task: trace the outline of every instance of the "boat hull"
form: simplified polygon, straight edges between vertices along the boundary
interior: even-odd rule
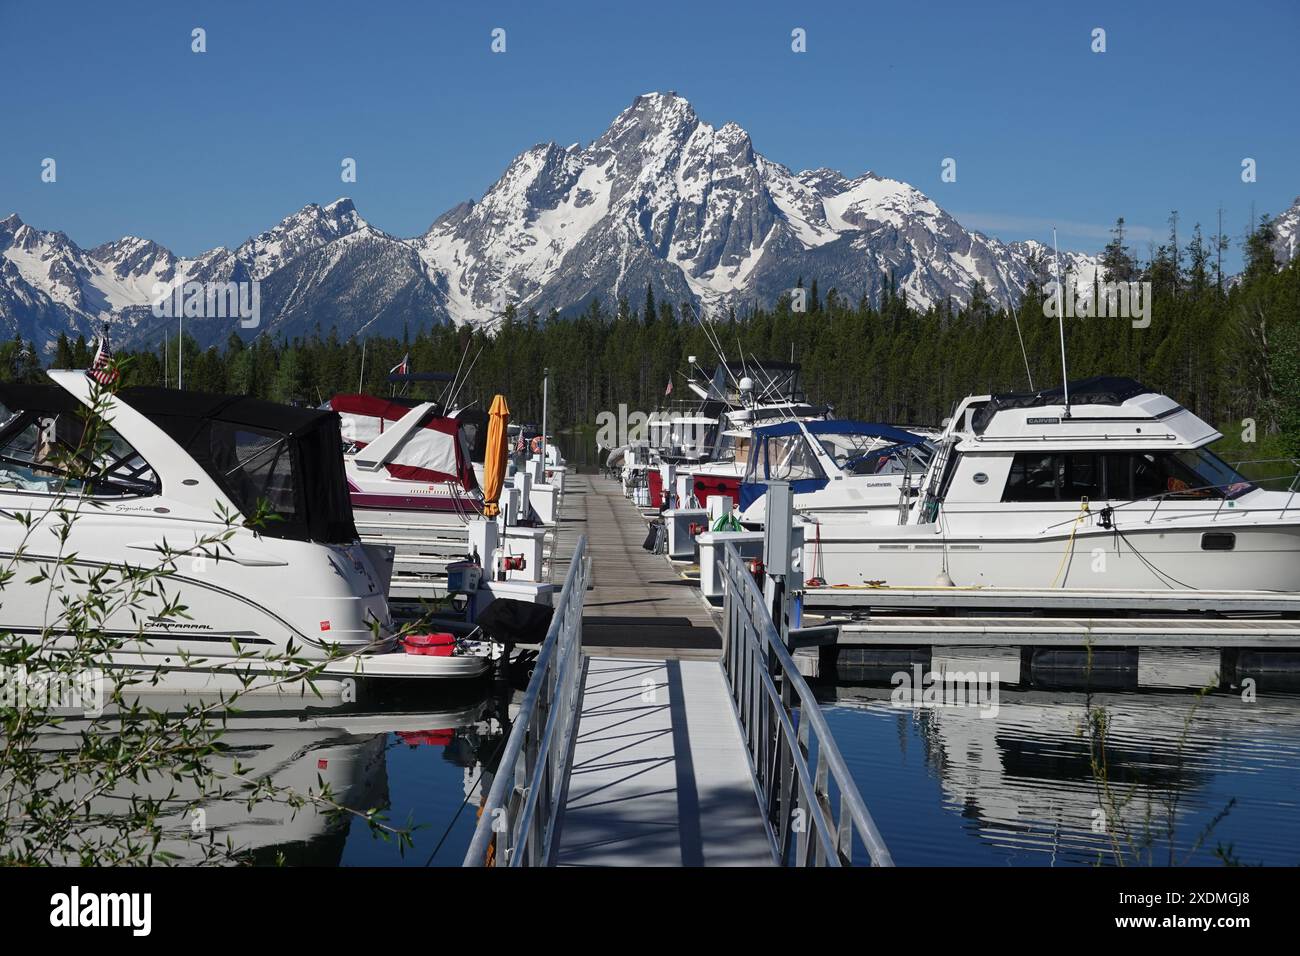
[[[956,587],[1245,590],[1254,591],[1300,591],[1300,525],[1230,526],[1208,524],[1185,528],[1154,527],[1125,529],[1123,536],[1101,529],[1032,538],[939,534],[933,525],[883,527],[826,525],[805,531],[804,572],[821,578],[829,585],[860,585],[877,582],[889,587],[927,587],[950,581]],[[1234,535],[1233,550],[1205,550],[1203,535],[1228,532]]]

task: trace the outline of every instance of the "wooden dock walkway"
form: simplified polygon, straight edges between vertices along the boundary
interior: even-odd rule
[[[568,476],[553,579],[561,580],[579,536],[586,533],[594,578],[585,600],[583,694],[567,797],[560,816],[557,864],[569,866],[611,865],[676,866],[773,865],[772,853],[740,732],[718,660],[722,644],[709,611],[662,557],[642,550],[647,525],[616,482],[595,476]]]
[[[587,534],[594,586],[586,596],[584,615],[584,646],[589,654],[685,658],[717,660],[722,649],[712,613],[700,599],[692,582],[679,576],[665,559],[642,549],[648,528],[639,511],[623,495],[620,483],[596,475],[573,475],[568,478],[556,548],[554,581],[562,581],[579,535]]]

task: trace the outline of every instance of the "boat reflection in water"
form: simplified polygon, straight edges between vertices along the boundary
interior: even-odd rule
[[[228,717],[208,765],[215,773],[215,782],[165,779],[126,781],[90,801],[90,816],[118,814],[130,799],[161,800],[159,853],[171,854],[178,863],[244,863],[330,866],[351,863],[425,863],[452,816],[464,804],[456,841],[449,838],[435,863],[458,864],[468,843],[480,797],[491,785],[492,769],[507,731],[507,708],[479,684],[454,697],[446,693],[412,707],[399,702],[363,708],[344,704],[300,704],[288,697],[248,695]],[[424,826],[414,834],[414,847],[400,857],[396,840],[380,840],[358,814],[380,810],[392,827]],[[84,730],[96,731],[90,720],[71,720],[41,737],[40,745],[51,752],[76,750]],[[165,697],[152,693],[145,703],[155,711],[182,714],[186,709],[213,703],[195,695]],[[392,796],[405,782],[394,778],[391,764],[396,753],[404,773],[422,775],[419,799],[398,804]],[[83,846],[113,835],[109,828],[80,833]],[[251,807],[243,781],[256,781],[265,787]],[[326,786],[334,805],[311,799],[291,800],[321,793]],[[74,797],[73,783],[59,784],[59,797]],[[111,732],[115,722],[111,713],[102,718],[102,732]],[[338,812],[337,805],[357,813]]]
[[[1263,694],[1251,702],[1235,691],[1216,692],[1199,700],[1193,691],[1087,693],[1000,687],[995,706],[906,706],[893,702],[894,687],[839,684],[819,690],[834,736],[894,856],[901,865],[1169,865],[1208,865],[1234,860],[1246,864],[1294,865],[1300,862],[1300,805],[1296,790],[1300,760],[1300,697],[1290,693]],[[1088,708],[1103,710],[1108,721],[1104,773],[1095,772],[1087,723]]]

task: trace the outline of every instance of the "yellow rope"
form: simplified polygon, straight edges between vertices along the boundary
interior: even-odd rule
[[[1067,542],[1066,549],[1056,573],[1053,578],[1049,588],[1055,588],[1058,580],[1066,566],[1067,561],[1072,555],[1075,536],[1078,528],[1089,515],[1089,501],[1086,496],[1081,499],[1080,511],[1073,524]]]

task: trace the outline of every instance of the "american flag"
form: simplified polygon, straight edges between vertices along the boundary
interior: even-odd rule
[[[90,377],[101,385],[106,387],[115,383],[119,377],[119,371],[113,364],[113,354],[109,344],[107,326],[104,330],[99,339],[97,350],[90,368],[87,373]]]
[[[671,395],[673,388],[673,384],[670,378],[667,384],[664,394],[666,396]]]
[[[409,351],[404,356],[401,362],[390,370],[390,374],[398,374],[405,375],[409,373],[410,361]]]

